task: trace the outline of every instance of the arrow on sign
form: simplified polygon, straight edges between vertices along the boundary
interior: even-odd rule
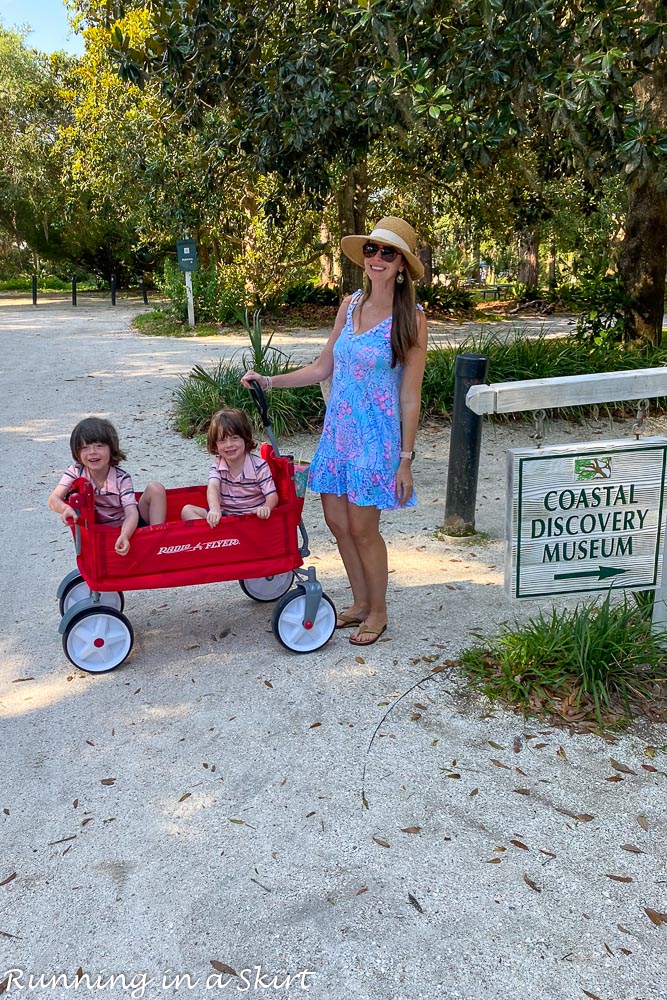
[[[616,568],[599,566],[596,570],[571,573],[557,574],[554,575],[554,580],[582,578],[583,577],[597,577],[598,581],[627,572],[628,570]]]

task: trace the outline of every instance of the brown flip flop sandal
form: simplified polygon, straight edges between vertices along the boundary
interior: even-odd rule
[[[368,646],[376,643],[387,629],[387,625],[384,625],[379,631],[365,626],[362,622],[358,631],[362,634],[369,634],[374,637],[369,640],[364,640],[364,641],[357,639],[353,636],[350,636],[349,640],[350,644],[357,646]]]
[[[340,612],[336,617],[336,622],[335,629],[345,629],[363,624],[364,619],[357,616],[349,615]]]

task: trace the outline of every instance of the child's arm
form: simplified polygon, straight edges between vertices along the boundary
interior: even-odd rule
[[[76,520],[76,511],[64,500],[69,491],[69,487],[59,485],[54,490],[48,499],[48,508],[61,515],[61,518],[64,524],[71,523]]]
[[[218,479],[209,480],[207,488],[207,501],[208,511],[206,519],[211,528],[215,527],[219,524],[222,515],[220,501],[220,484]]]
[[[130,549],[130,539],[138,525],[139,514],[137,505],[133,504],[124,508],[124,520],[117,540],[114,547],[118,555],[127,555]]]
[[[273,492],[267,497],[265,497],[265,502],[263,506],[256,509],[255,514],[261,519],[265,519],[269,518],[272,510],[278,503],[279,498],[277,492]]]

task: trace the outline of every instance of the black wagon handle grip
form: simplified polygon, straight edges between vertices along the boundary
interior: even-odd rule
[[[256,407],[259,413],[263,426],[267,429],[271,424],[269,417],[266,396],[258,381],[254,379],[249,381],[249,389]]]

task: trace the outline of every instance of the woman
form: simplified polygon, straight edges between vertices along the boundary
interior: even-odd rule
[[[340,246],[347,257],[364,268],[367,288],[343,299],[326,346],[314,362],[298,370],[269,378],[252,370],[244,373],[243,385],[256,378],[265,389],[306,386],[333,377],[321,440],[310,466],[308,488],[320,493],[326,522],[334,536],[352,589],[352,604],[337,616],[336,628],[355,627],[349,641],[356,646],[372,645],[387,629],[386,595],[388,578],[387,551],[380,530],[381,511],[416,505],[411,468],[421,403],[421,388],[426,357],[427,331],[423,310],[415,304],[414,281],[423,275],[423,266],[415,254],[415,232],[406,221],[386,216],[369,235],[346,236]]]

